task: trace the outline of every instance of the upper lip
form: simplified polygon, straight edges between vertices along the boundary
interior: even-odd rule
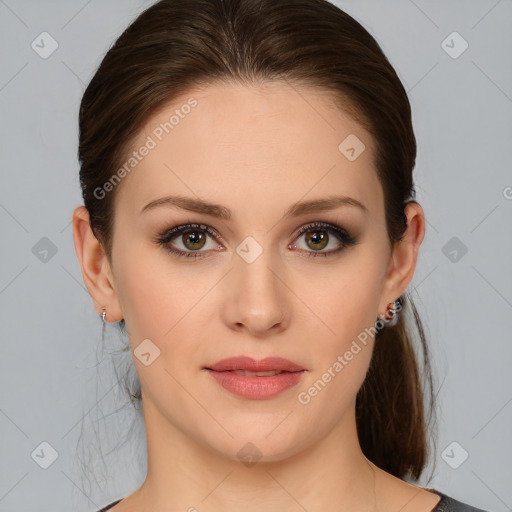
[[[272,371],[272,370],[281,371],[294,372],[303,371],[304,369],[301,365],[280,357],[269,357],[259,360],[244,356],[239,356],[221,360],[205,368],[215,371],[224,371],[243,370],[255,372]]]

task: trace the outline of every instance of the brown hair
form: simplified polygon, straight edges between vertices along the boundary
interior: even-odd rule
[[[111,258],[115,190],[100,199],[93,193],[110,179],[124,160],[131,144],[145,122],[174,98],[196,85],[222,81],[248,83],[281,80],[328,89],[339,99],[338,103],[372,134],[376,144],[375,165],[384,194],[386,226],[390,244],[400,241],[407,227],[404,206],[416,198],[412,176],[416,155],[416,144],[407,95],[395,71],[375,40],[355,19],[325,0],[161,0],[140,14],[121,35],[107,53],[83,95],[79,117],[79,142],[80,178],[85,206],[89,212],[93,231]],[[419,477],[427,462],[429,426],[434,408],[433,384],[427,344],[421,322],[412,300],[406,293],[397,325],[385,327],[377,332],[374,351],[367,376],[357,396],[356,410],[357,428],[362,451],[374,464],[397,477]],[[423,366],[420,370],[407,317],[410,306],[418,329]],[[140,381],[137,390],[129,393],[136,401],[140,399]],[[429,390],[429,417],[424,400]]]

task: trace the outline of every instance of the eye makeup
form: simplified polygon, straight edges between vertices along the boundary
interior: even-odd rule
[[[223,237],[213,228],[209,225],[196,223],[187,223],[173,226],[165,229],[157,234],[154,241],[171,254],[180,258],[189,258],[200,259],[211,257],[211,253],[222,250]],[[331,257],[358,243],[358,238],[352,235],[344,228],[332,223],[316,221],[302,226],[294,235],[293,243],[288,244],[288,248],[308,257]],[[330,243],[333,239],[338,242],[338,248],[327,251],[302,249],[297,247],[296,239],[303,235],[309,235],[308,242],[318,243],[314,239],[319,239],[320,244],[326,241]],[[191,236],[196,240],[191,243],[195,244],[205,239],[205,243],[198,249],[203,249],[209,238],[216,242],[216,249],[202,250],[186,249],[183,239],[184,236]],[[178,249],[174,243],[182,235],[181,243],[185,249]]]

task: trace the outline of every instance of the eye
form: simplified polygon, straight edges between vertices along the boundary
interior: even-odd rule
[[[305,249],[299,247],[300,250],[305,252],[307,257],[330,256],[338,253],[347,247],[357,244],[357,239],[351,235],[344,229],[338,226],[332,224],[321,222],[316,222],[302,227],[296,235],[296,237],[300,237],[304,234]],[[295,249],[299,246],[295,242],[287,246],[291,249]],[[324,251],[330,244],[335,246],[332,250]],[[332,238],[328,233],[333,234]]]
[[[172,228],[159,235],[157,242],[163,246],[168,251],[179,256],[197,258],[205,257],[199,253],[206,252],[201,250],[205,247],[209,250],[217,250],[223,247],[221,245],[213,243],[211,247],[207,247],[208,238],[219,239],[223,239],[218,233],[209,226],[202,224],[189,224]],[[178,248],[175,247],[174,244],[178,244]]]
[[[208,256],[202,254],[211,250],[218,251],[223,249],[222,245],[213,241],[214,240],[223,240],[219,233],[209,226],[202,224],[188,224],[174,227],[166,230],[157,236],[156,242],[162,246],[169,252],[180,257],[203,258]],[[340,252],[345,248],[357,244],[357,239],[349,234],[346,230],[336,225],[322,222],[316,222],[302,227],[295,235],[296,239],[305,234],[305,248],[298,246],[296,241],[289,244],[288,248],[294,250],[298,249],[309,257],[330,256]],[[334,244],[334,248],[328,251],[323,251],[327,247]],[[208,238],[213,240],[208,248]]]

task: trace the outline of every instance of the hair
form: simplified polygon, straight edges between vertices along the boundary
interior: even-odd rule
[[[239,83],[248,85],[282,80],[292,84],[318,87],[332,92],[337,104],[371,134],[375,142],[375,168],[384,193],[385,221],[390,246],[401,240],[407,227],[404,205],[416,201],[412,174],[417,150],[408,97],[398,76],[376,41],[354,18],[326,0],[161,0],[142,12],[126,29],[109,49],[83,95],[79,113],[79,142],[80,180],[85,206],[89,212],[91,229],[111,259],[115,197],[121,183],[101,199],[93,192],[108,182],[125,159],[131,144],[149,118],[176,98],[197,86],[219,83]],[[363,454],[377,466],[399,478],[419,478],[428,460],[430,426],[435,410],[432,371],[424,330],[412,298],[407,292],[402,298],[403,306],[396,325],[389,325],[377,332],[370,366],[356,399],[357,432]],[[141,401],[140,380],[133,391],[127,388],[133,401]],[[419,334],[419,350],[414,343],[412,319]],[[422,367],[417,357],[420,352],[422,356]],[[120,326],[123,333],[125,327],[122,319]]]

